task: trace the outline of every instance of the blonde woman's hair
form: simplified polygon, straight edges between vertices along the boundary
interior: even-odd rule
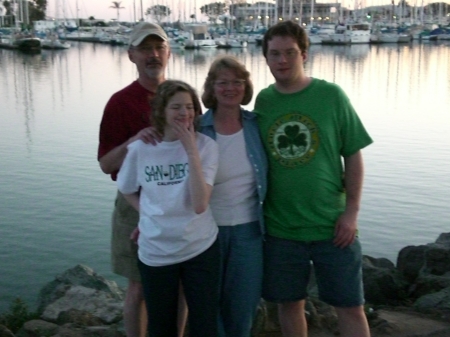
[[[245,80],[245,92],[241,104],[244,105],[250,103],[253,95],[253,85],[250,77],[250,73],[241,62],[234,57],[226,55],[216,58],[214,62],[211,65],[204,84],[204,90],[201,97],[205,108],[214,109],[217,107],[217,100],[214,93],[214,83],[217,79],[221,71],[228,70],[235,72],[236,76]]]

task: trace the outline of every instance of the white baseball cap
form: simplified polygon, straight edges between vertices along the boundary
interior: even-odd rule
[[[159,25],[152,23],[142,22],[135,26],[130,36],[129,43],[130,46],[137,46],[148,36],[153,35],[157,36],[163,40],[168,42],[168,38],[165,32]]]

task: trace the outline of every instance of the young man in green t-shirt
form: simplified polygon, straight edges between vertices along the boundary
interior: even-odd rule
[[[266,300],[278,303],[280,323],[284,337],[307,337],[307,326],[304,310],[306,291],[312,263],[314,267],[320,298],[336,308],[341,336],[348,337],[369,337],[370,333],[363,307],[364,297],[362,282],[362,256],[357,229],[357,218],[360,205],[363,177],[363,163],[361,149],[370,144],[372,140],[366,131],[345,93],[337,85],[306,76],[304,66],[307,56],[308,38],[304,30],[296,23],[287,20],[272,27],[266,33],[263,40],[263,53],[276,82],[258,94],[255,106],[262,137],[269,159],[268,191],[264,207],[264,212],[268,234],[265,243],[265,268],[263,296]]]

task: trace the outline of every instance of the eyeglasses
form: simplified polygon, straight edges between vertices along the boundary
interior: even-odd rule
[[[146,54],[150,54],[155,52],[158,54],[165,52],[168,49],[166,45],[162,44],[161,45],[151,46],[140,46],[133,48],[136,50],[142,53]]]
[[[223,80],[215,81],[214,84],[218,87],[224,89],[222,88],[226,88],[230,85],[235,88],[241,88],[245,85],[246,81],[243,79],[237,79],[235,80],[229,81]]]
[[[300,50],[294,49],[290,49],[285,52],[281,52],[279,51],[273,50],[268,53],[267,58],[270,60],[278,60],[282,54],[286,60],[292,60],[296,58],[301,52]]]

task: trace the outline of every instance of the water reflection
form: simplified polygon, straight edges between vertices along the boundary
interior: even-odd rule
[[[449,48],[450,42],[437,44],[395,44],[332,46],[311,45],[306,66],[307,72],[316,77],[339,83],[352,94],[363,95],[370,101],[382,99],[397,109],[396,101],[404,101],[405,97],[418,103],[425,97],[433,97],[446,95],[448,90]],[[70,50],[56,51],[51,50],[32,55],[6,50],[0,50],[0,55],[2,92],[6,95],[13,95],[15,103],[9,108],[15,111],[20,110],[24,115],[27,124],[34,118],[36,94],[46,98],[52,110],[65,111],[69,91],[74,90],[85,96],[87,90],[100,89],[104,81],[116,81],[122,83],[130,81],[136,76],[136,72],[128,57],[126,47],[117,46],[113,47],[99,44],[74,42]],[[200,90],[210,64],[217,55],[226,54],[234,55],[246,64],[252,75],[256,92],[273,81],[262,54],[261,47],[251,45],[244,49],[173,50],[168,69],[168,77],[186,80]],[[31,139],[29,124],[27,126],[27,137]]]

